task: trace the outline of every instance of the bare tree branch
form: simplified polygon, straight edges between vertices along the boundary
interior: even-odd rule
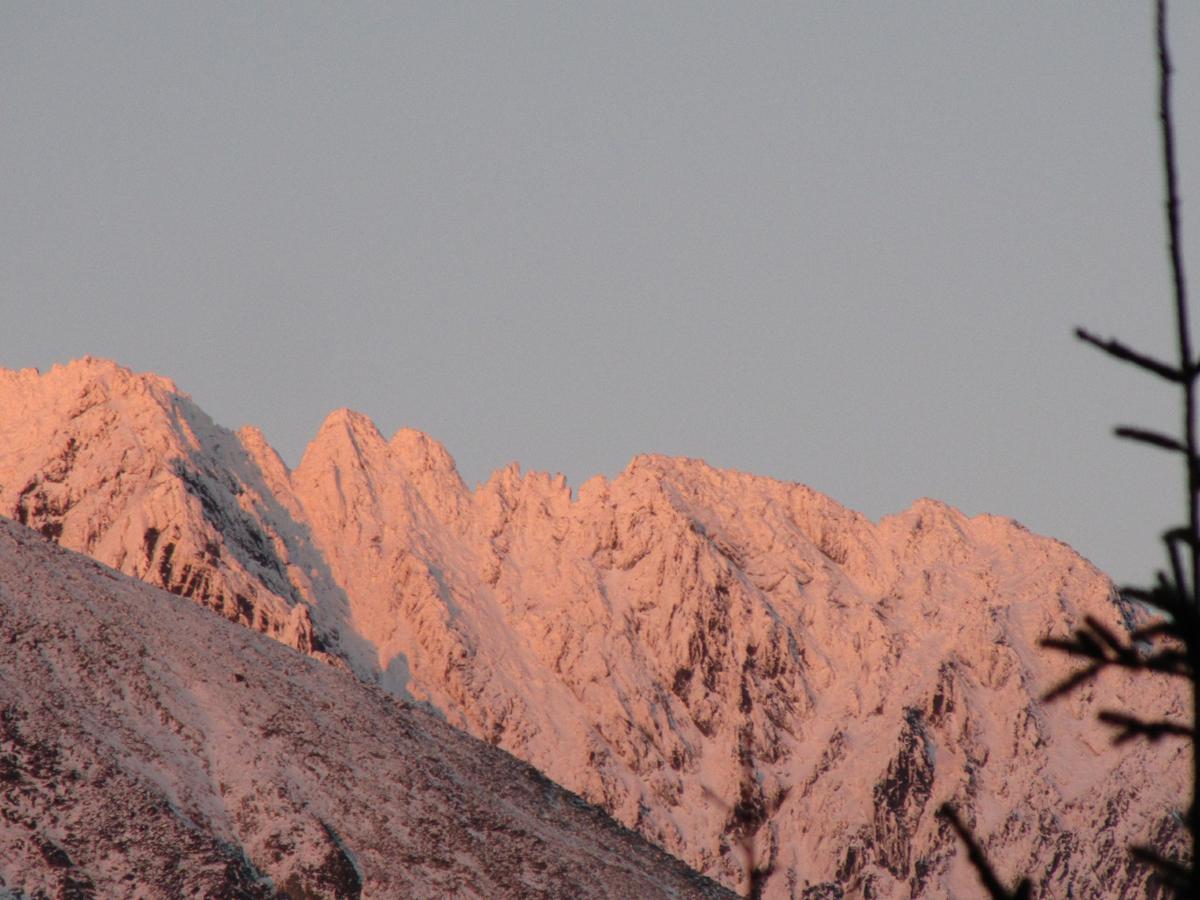
[[[1151,605],[1163,611],[1168,617],[1132,631],[1127,642],[1091,616],[1069,638],[1043,638],[1042,646],[1089,660],[1088,664],[1059,683],[1044,696],[1047,701],[1061,697],[1094,678],[1109,666],[1187,677],[1192,683],[1192,725],[1163,720],[1143,720],[1132,714],[1110,710],[1099,713],[1100,720],[1117,729],[1116,744],[1139,738],[1157,741],[1167,737],[1182,737],[1192,742],[1192,802],[1185,822],[1192,839],[1191,858],[1186,862],[1164,858],[1154,847],[1131,847],[1132,856],[1153,867],[1162,886],[1182,897],[1200,897],[1200,867],[1196,866],[1197,836],[1200,831],[1200,744],[1196,741],[1200,722],[1200,693],[1196,679],[1200,676],[1200,453],[1195,418],[1200,361],[1193,356],[1183,259],[1171,97],[1172,70],[1167,41],[1167,0],[1154,0],[1159,81],[1159,96],[1168,250],[1172,278],[1178,357],[1173,365],[1134,350],[1115,339],[1104,340],[1081,328],[1076,330],[1077,337],[1112,356],[1180,386],[1182,395],[1182,435],[1177,437],[1127,425],[1116,429],[1117,436],[1177,453],[1185,458],[1187,526],[1169,529],[1163,536],[1169,560],[1171,577],[1160,571],[1152,588],[1122,587],[1121,597]],[[992,898],[1009,898],[979,845],[948,803],[939,809],[967,846],[970,859]],[[1013,896],[1028,896],[1031,884],[1026,878]],[[1169,646],[1146,647],[1158,640],[1165,640]]]
[[[1075,673],[1061,682],[1043,695],[1043,701],[1048,702],[1056,700],[1072,691],[1084,683],[1093,679],[1104,667],[1104,663],[1096,663]]]
[[[1172,636],[1177,636],[1177,630],[1174,624],[1169,622],[1161,621],[1140,628],[1131,632],[1131,640],[1139,642],[1145,642],[1157,637]]]
[[[1131,426],[1119,426],[1113,430],[1117,437],[1136,441],[1167,450],[1186,454],[1187,449],[1180,441],[1173,437],[1156,432]]]
[[[1135,845],[1130,848],[1130,852],[1133,857],[1155,869],[1157,876],[1167,888],[1172,890],[1180,896],[1189,896],[1187,893],[1192,875],[1192,869],[1188,866],[1175,860],[1171,860],[1162,856],[1150,847]]]
[[[1099,720],[1120,730],[1118,735],[1114,738],[1114,743],[1122,744],[1138,737],[1144,737],[1152,742],[1156,742],[1168,736],[1184,737],[1194,739],[1195,733],[1193,728],[1165,720],[1143,720],[1129,714],[1111,710],[1105,710],[1098,715]]]
[[[982,848],[969,829],[961,819],[956,808],[951,803],[943,803],[938,810],[938,815],[947,819],[959,837],[967,847],[969,861],[975,869],[990,897],[994,900],[1028,900],[1031,894],[1031,884],[1028,878],[1023,879],[1012,893],[1008,892],[990,865]]]
[[[1123,361],[1129,362],[1174,383],[1183,384],[1186,380],[1187,374],[1175,367],[1135,351],[1114,339],[1104,340],[1081,328],[1077,328],[1075,333],[1078,338]]]

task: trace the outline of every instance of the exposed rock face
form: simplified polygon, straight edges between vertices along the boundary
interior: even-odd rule
[[[733,896],[545,779],[536,770],[353,678],[69,551],[54,547],[30,530],[0,519],[0,869],[0,895],[30,897],[260,898],[477,897],[728,897]]]
[[[744,876],[738,841],[751,833],[760,863],[773,865],[768,897],[972,895],[976,885],[936,807],[948,799],[961,807],[1003,872],[1030,871],[1042,896],[1140,896],[1153,888],[1123,850],[1130,841],[1180,842],[1173,810],[1185,794],[1189,768],[1180,744],[1113,746],[1094,715],[1109,706],[1180,718],[1188,714],[1182,687],[1158,678],[1111,673],[1093,687],[1050,705],[1037,698],[1070,671],[1069,662],[1038,647],[1040,637],[1064,634],[1088,613],[1120,631],[1126,618],[1105,576],[1065,546],[996,516],[967,517],[932,500],[876,524],[805,487],[709,467],[694,460],[639,457],[615,480],[591,479],[574,496],[562,479],[508,467],[471,492],[437,442],[407,429],[387,441],[366,417],[343,410],[330,415],[295,471],[290,473],[257,433],[221,430],[165,381],[89,360],[49,372],[0,374],[0,508],[62,543],[180,593],[189,595],[301,649],[326,648],[364,678],[431,706],[453,724],[508,749],[693,865],[736,887]]]
[[[169,381],[152,375],[136,375],[109,362],[85,360],[68,367],[57,367],[43,379],[31,371],[0,371],[0,510],[50,538],[130,574],[201,603],[300,650],[314,649],[307,604],[313,595],[307,573],[288,571],[284,558],[304,559],[303,546],[289,547],[288,542],[302,540],[303,530],[278,507],[267,484],[272,462],[282,470],[282,463],[259,442],[246,440],[217,427]]]

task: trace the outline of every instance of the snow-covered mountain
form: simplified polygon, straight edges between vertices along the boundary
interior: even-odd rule
[[[973,895],[977,885],[937,807],[948,799],[960,806],[1003,873],[1030,872],[1043,896],[1142,896],[1147,873],[1124,853],[1131,840],[1164,846],[1182,841],[1176,811],[1190,770],[1179,743],[1113,745],[1095,713],[1109,706],[1182,719],[1189,708],[1181,686],[1156,677],[1110,672],[1092,687],[1049,705],[1038,698],[1071,671],[1071,662],[1038,646],[1040,637],[1065,634],[1088,613],[1120,631],[1129,613],[1116,602],[1108,579],[1064,544],[1031,534],[1010,519],[964,515],[931,500],[875,524],[804,486],[709,467],[695,460],[639,457],[614,480],[592,479],[573,493],[562,479],[508,467],[473,491],[464,486],[443,446],[409,429],[386,440],[366,417],[342,409],[330,415],[292,472],[256,431],[219,428],[169,381],[93,359],[48,371],[0,372],[0,510],[67,546],[204,605],[435,710],[450,723],[512,752],[694,866],[736,888],[745,876],[739,841],[751,832],[759,862],[773,866],[767,897]]]
[[[55,546],[9,520],[0,522],[0,895],[24,897],[260,898],[455,897],[728,897],[733,896],[541,776],[535,769],[358,680],[204,612],[194,605]]]

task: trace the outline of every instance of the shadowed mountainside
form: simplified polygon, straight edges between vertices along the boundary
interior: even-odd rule
[[[518,761],[357,680],[70,551],[56,548],[28,529],[0,519],[0,876],[0,895],[72,897],[565,897],[720,897],[731,896]]]

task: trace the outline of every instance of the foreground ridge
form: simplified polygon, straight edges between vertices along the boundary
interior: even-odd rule
[[[402,896],[523,897],[724,897],[730,895],[538,774],[534,769],[353,678],[73,553],[50,546],[30,530],[0,519],[0,685],[0,894],[26,896],[398,897]]]

